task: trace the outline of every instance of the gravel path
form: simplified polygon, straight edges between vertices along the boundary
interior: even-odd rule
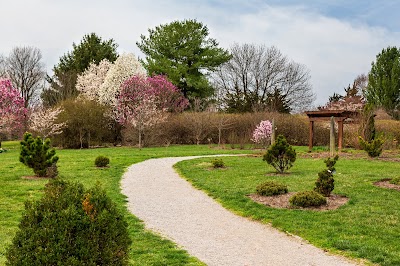
[[[279,266],[290,265],[313,265],[317,266],[342,265],[355,265],[340,257],[329,255],[323,251],[307,243],[299,238],[287,235],[267,225],[238,216],[225,209],[203,192],[195,189],[175,172],[172,167],[177,162],[198,157],[199,156],[152,159],[130,166],[121,181],[122,191],[128,198],[128,208],[134,215],[143,220],[147,228],[157,232],[173,241],[193,255],[208,265],[216,265],[220,266],[269,265]]]

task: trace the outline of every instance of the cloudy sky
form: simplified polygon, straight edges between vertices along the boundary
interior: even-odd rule
[[[273,45],[290,58],[307,66],[311,73],[313,89],[317,96],[316,105],[324,104],[334,92],[343,93],[343,88],[352,82],[356,76],[369,71],[371,63],[382,49],[391,46],[400,46],[400,1],[396,0],[377,1],[373,0],[246,0],[149,0],[145,1],[133,0],[0,0],[1,7],[0,24],[1,33],[0,54],[7,55],[14,46],[33,46],[39,48],[42,52],[47,71],[51,74],[51,70],[63,54],[71,50],[73,41],[78,44],[84,35],[93,32],[105,39],[113,38],[119,45],[118,52],[132,52],[141,57],[142,55],[136,45],[142,34],[147,34],[147,29],[176,20],[196,19],[209,27],[211,37],[217,39],[221,46],[227,48],[234,42]]]

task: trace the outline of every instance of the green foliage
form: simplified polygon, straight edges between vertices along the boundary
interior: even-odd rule
[[[370,141],[368,141],[364,140],[360,135],[359,137],[359,142],[361,149],[365,150],[371,158],[372,157],[379,157],[381,154],[383,150],[384,139],[381,137],[376,138]]]
[[[25,133],[21,142],[21,150],[19,158],[20,162],[33,169],[35,174],[40,177],[46,176],[47,169],[54,164],[56,164],[59,158],[55,155],[56,153],[55,149],[50,147],[51,142],[49,138],[43,141],[40,137],[33,138],[31,133]]]
[[[371,71],[370,71],[368,79],[368,85],[365,94],[367,102],[377,107],[383,107],[390,115],[396,119],[400,119],[400,50],[396,47],[389,47],[382,50],[376,57],[376,61],[372,63]]]
[[[77,75],[81,73],[93,62],[97,64],[104,59],[113,62],[117,59],[118,55],[116,50],[118,46],[113,39],[107,40],[102,40],[102,38],[93,33],[84,36],[81,42],[77,45],[73,42],[73,50],[62,56],[59,63],[53,67],[54,77],[47,76],[47,80],[51,87],[42,91],[41,97],[45,106],[54,106],[67,99],[76,97],[79,94],[75,87],[76,83]]]
[[[81,184],[55,179],[46,184],[45,194],[39,201],[25,202],[25,212],[20,223],[19,228],[7,252],[7,265],[128,265],[128,252],[131,241],[127,228],[127,224],[123,216],[103,190],[99,186],[86,190]]]
[[[400,177],[396,177],[392,179],[390,181],[391,184],[400,185]]]
[[[286,185],[278,183],[279,182],[270,181],[266,181],[266,182],[259,184],[256,188],[256,193],[262,196],[270,196],[275,195],[286,194],[288,191],[288,189]]]
[[[368,104],[364,106],[362,114],[362,122],[361,126],[362,134],[363,138],[367,141],[371,141],[375,138],[376,134],[375,121],[374,107],[372,105]]]
[[[225,164],[222,159],[213,159],[212,162],[213,167],[216,168],[224,168],[225,166]]]
[[[79,99],[74,100],[70,99],[63,102],[62,104],[63,112],[58,116],[59,122],[68,122],[68,127],[64,129],[62,133],[53,138],[55,145],[61,146],[67,148],[87,148],[96,145],[102,145],[105,143],[113,143],[118,141],[119,131],[120,127],[111,117],[103,114],[110,112],[109,108],[94,101]]]
[[[320,206],[327,203],[327,201],[325,197],[318,193],[314,191],[302,191],[304,192],[299,192],[292,196],[289,200],[291,206],[302,207],[315,207]]]
[[[98,167],[105,167],[110,163],[110,159],[107,157],[101,155],[97,157],[96,157],[95,161],[95,165]]]
[[[334,190],[334,184],[333,173],[335,172],[335,168],[334,166],[339,158],[337,154],[333,159],[329,158],[326,160],[324,160],[324,164],[325,163],[327,168],[322,171],[318,173],[318,178],[315,184],[315,186],[314,191],[315,191],[326,197],[329,197],[331,192]]]
[[[282,173],[292,167],[296,159],[296,153],[292,146],[288,143],[283,135],[278,135],[278,136],[274,144],[268,149],[266,153],[262,159],[272,166],[280,173]]]
[[[180,89],[186,98],[193,99],[197,97],[204,98],[211,96],[214,91],[204,73],[213,70],[220,65],[228,61],[231,57],[227,51],[219,47],[216,40],[208,37],[209,33],[208,27],[195,20],[186,20],[182,21],[174,21],[168,24],[159,25],[154,29],[148,29],[149,36],[141,35],[141,41],[137,43],[138,47],[146,56],[146,62],[142,62],[150,75],[159,74],[166,75],[171,82]]]

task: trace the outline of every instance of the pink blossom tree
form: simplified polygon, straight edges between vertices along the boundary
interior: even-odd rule
[[[11,137],[11,135],[17,133],[21,133],[24,126],[25,117],[27,112],[26,108],[24,106],[24,100],[21,95],[19,91],[13,87],[11,81],[7,79],[0,79],[0,132],[4,134],[8,137]],[[1,146],[1,138],[0,140],[0,148]]]
[[[188,101],[183,96],[177,88],[163,76],[146,77],[140,76],[134,76],[124,82],[117,103],[117,114],[119,122],[124,125],[131,125],[137,128],[139,136],[139,149],[142,145],[142,135],[145,129],[157,124],[165,121],[169,113],[181,111],[188,105]]]
[[[271,138],[272,130],[272,123],[268,120],[264,120],[259,123],[253,133],[252,140],[252,141],[258,144],[260,144],[265,148],[267,147]]]
[[[35,110],[31,113],[29,121],[29,126],[30,130],[37,133],[41,136],[43,140],[50,136],[56,135],[62,133],[62,129],[66,126],[65,122],[60,123],[56,123],[58,116],[63,110],[61,107],[55,108],[44,109],[43,107]]]

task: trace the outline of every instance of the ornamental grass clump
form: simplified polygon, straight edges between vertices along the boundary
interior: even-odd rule
[[[269,196],[285,194],[288,192],[288,189],[286,185],[278,183],[279,182],[270,181],[266,181],[266,182],[259,184],[256,188],[256,192],[258,195],[265,196]]]
[[[314,191],[302,191],[304,192],[299,192],[292,196],[289,200],[291,206],[302,207],[317,207],[326,204],[327,202],[326,198],[320,194]]]
[[[283,135],[279,135],[277,138],[275,143],[268,149],[266,153],[262,159],[275,168],[279,173],[283,173],[292,167],[296,159],[296,153],[292,146],[288,143]]]
[[[90,189],[85,189],[82,184],[69,182],[58,179],[53,179],[46,185],[44,195],[41,199],[34,201],[26,201],[25,206],[25,211],[14,238],[6,253],[7,265],[98,265],[128,265],[128,253],[131,242],[128,231],[128,225],[123,215],[103,190],[98,185]]]
[[[316,186],[313,191],[315,191],[326,197],[329,197],[334,188],[334,184],[333,173],[335,172],[335,168],[334,166],[339,158],[337,154],[333,159],[329,158],[326,160],[324,160],[324,164],[325,163],[327,168],[322,171],[318,173],[318,178],[315,184]]]

